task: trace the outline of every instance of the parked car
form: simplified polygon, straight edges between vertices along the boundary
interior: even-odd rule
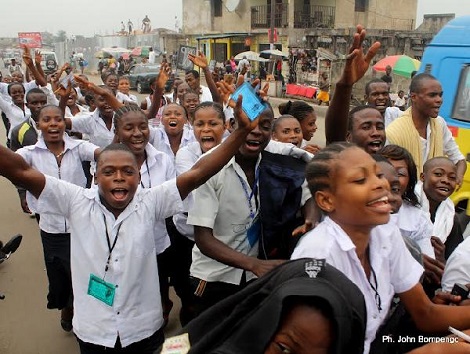
[[[130,83],[130,89],[136,89],[138,93],[142,93],[150,90],[150,81],[157,76],[160,70],[160,65],[150,64],[138,64],[131,67],[128,75]]]
[[[45,74],[50,74],[58,70],[58,62],[57,57],[55,52],[49,51],[42,51],[41,49],[41,66]]]

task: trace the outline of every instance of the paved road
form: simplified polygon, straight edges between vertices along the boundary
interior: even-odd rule
[[[78,346],[72,333],[64,333],[59,324],[60,312],[46,309],[47,279],[44,265],[42,247],[36,222],[21,211],[16,190],[9,181],[0,177],[0,194],[2,198],[0,205],[0,223],[3,227],[0,236],[1,240],[6,241],[13,234],[20,233],[24,236],[22,244],[16,253],[7,261],[0,265],[0,291],[6,295],[6,300],[0,300],[0,354],[79,354]],[[315,107],[319,117],[318,123],[319,129],[313,140],[320,145],[324,145],[324,129],[323,118],[326,107]],[[179,329],[179,323],[177,319],[178,303],[173,294],[175,304],[166,333],[170,335]],[[5,132],[1,124],[0,131],[0,143],[5,144]],[[278,99],[271,99],[273,106],[277,107],[282,100]],[[138,95],[140,100],[146,95]],[[93,77],[93,81],[98,80],[97,76]]]

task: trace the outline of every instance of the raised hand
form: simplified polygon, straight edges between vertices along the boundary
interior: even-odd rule
[[[208,63],[207,59],[204,54],[200,51],[199,51],[197,56],[191,53],[188,54],[188,59],[195,65],[201,68],[201,69],[205,69],[208,65]]]
[[[352,85],[361,79],[366,73],[371,61],[376,54],[381,44],[378,42],[373,43],[365,55],[362,48],[366,33],[365,29],[359,24],[353,38],[353,44],[349,49],[349,53],[346,60],[346,64],[340,82],[348,85]]]
[[[223,103],[228,105],[233,108],[235,107],[235,103],[234,101],[230,99],[232,94],[235,90],[233,84],[230,84],[224,81],[220,81],[216,83],[217,89],[218,87],[219,94],[222,99]]]
[[[161,64],[160,70],[156,84],[158,88],[163,89],[165,86],[170,77],[171,73],[171,68],[169,64],[165,62]]]
[[[22,54],[23,62],[27,65],[25,66],[29,66],[33,63],[29,48],[25,45],[24,44],[23,51],[23,56]]]
[[[35,50],[35,63],[38,65],[40,65],[42,60],[41,52],[39,50]]]
[[[59,85],[57,89],[54,93],[58,95],[62,98],[68,99],[68,98],[70,95],[72,88],[72,84],[70,80],[69,79],[67,86],[68,87],[65,87],[61,84]]]

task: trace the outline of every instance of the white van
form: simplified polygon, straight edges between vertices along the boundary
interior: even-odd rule
[[[58,70],[58,62],[57,57],[55,52],[49,51],[42,51],[41,49],[41,55],[42,57],[41,62],[41,66],[46,75],[54,72]]]

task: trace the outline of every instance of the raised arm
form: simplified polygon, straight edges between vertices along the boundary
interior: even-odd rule
[[[116,97],[113,92],[109,89],[104,88],[96,85],[90,82],[86,79],[83,77],[78,75],[74,75],[74,78],[76,82],[81,83],[87,88],[87,90],[91,91],[96,95],[102,96],[113,109],[114,110],[116,110],[123,106],[124,106],[124,104],[118,101]]]
[[[34,59],[35,63],[35,67],[40,76],[46,81],[46,84],[40,86],[45,86],[47,85],[47,81],[46,76],[44,72],[41,64],[42,58],[41,53],[39,50],[35,50],[35,57]]]
[[[67,101],[70,95],[71,91],[72,84],[69,80],[65,89],[60,83],[58,89],[54,92],[59,95],[60,99],[59,100],[59,107],[61,110],[63,115],[65,116],[65,112],[67,104]],[[67,121],[66,124],[67,126]]]
[[[29,191],[37,198],[39,197],[45,186],[45,176],[41,173],[33,168],[18,154],[3,146],[0,146],[0,174],[11,181],[14,185],[22,187]]]
[[[214,102],[218,102],[218,103],[222,104],[221,99],[217,86],[209,69],[207,59],[200,50],[197,56],[192,53],[188,54],[188,59],[195,65],[201,68],[205,76],[206,82],[210,91]]]
[[[47,83],[45,77],[40,74],[37,70],[33,62],[33,60],[30,54],[30,51],[28,47],[24,46],[23,60],[25,63],[30,72],[34,77],[37,85],[43,87],[47,85]]]
[[[353,38],[353,43],[349,50],[342,76],[336,85],[333,97],[331,101],[325,117],[325,132],[327,144],[337,141],[342,141],[346,140],[348,121],[348,116],[353,85],[363,77],[369,67],[371,61],[380,47],[380,43],[375,41],[364,56],[362,46],[367,32],[359,24]]]
[[[161,103],[161,99],[163,95],[166,82],[168,81],[170,76],[171,70],[170,66],[164,61],[161,65],[159,74],[155,84],[155,88],[154,92],[152,96],[150,107],[148,107],[146,112],[148,120],[149,119],[155,118],[160,107]]]
[[[230,99],[230,105],[235,108],[234,114],[237,121],[237,127],[221,145],[210,154],[199,159],[191,169],[177,177],[176,182],[182,199],[185,199],[190,192],[204,183],[224,166],[235,155],[239,148],[245,140],[246,136],[258,125],[258,117],[255,121],[250,121],[242,109],[242,96],[240,96],[236,103]],[[231,90],[226,83],[220,81],[219,87],[224,86],[224,90]]]

